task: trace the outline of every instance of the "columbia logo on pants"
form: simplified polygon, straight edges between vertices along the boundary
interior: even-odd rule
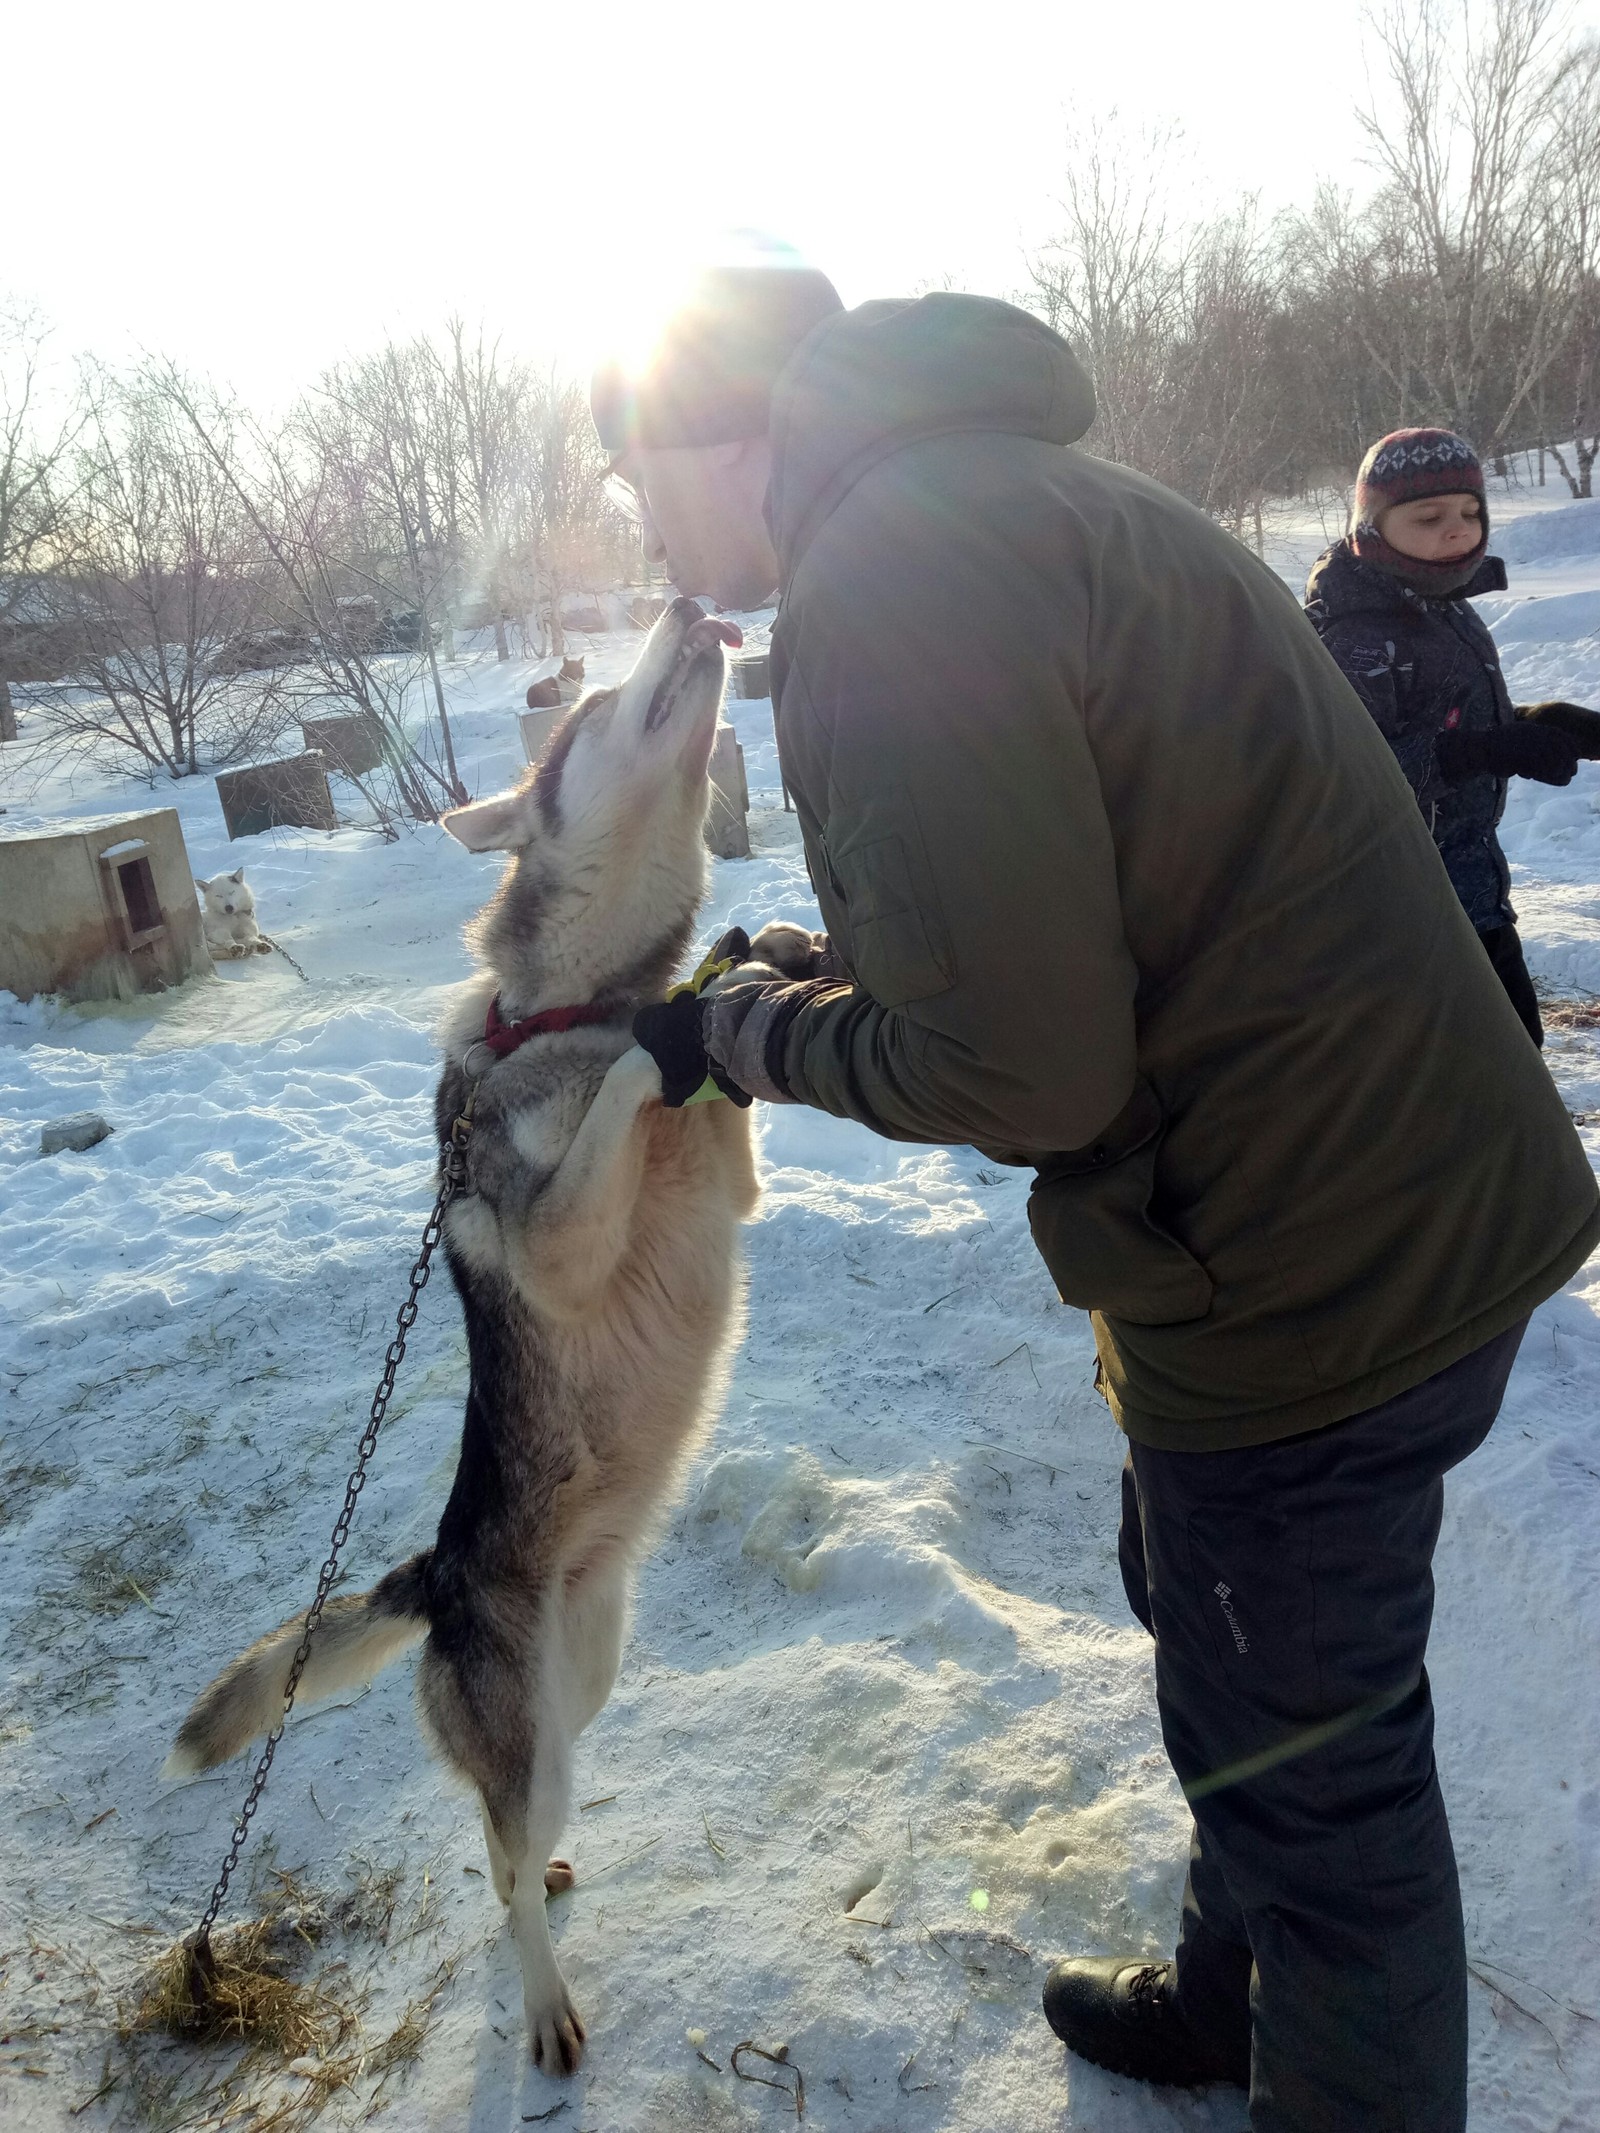
[[[1249,1644],[1231,1601],[1232,1588],[1224,1582],[1219,1581],[1212,1589],[1218,1598],[1236,1647],[1240,1654],[1248,1654]]]

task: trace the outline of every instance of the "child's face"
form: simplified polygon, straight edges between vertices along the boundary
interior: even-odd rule
[[[1478,544],[1483,524],[1479,499],[1473,494],[1461,493],[1422,498],[1389,507],[1378,519],[1378,532],[1397,552],[1421,562],[1448,563],[1469,554]]]

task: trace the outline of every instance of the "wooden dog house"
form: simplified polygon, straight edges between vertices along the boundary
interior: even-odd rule
[[[520,730],[526,759],[530,765],[536,763],[544,753],[555,730],[565,716],[566,706],[530,709],[518,714]]]
[[[748,826],[749,796],[742,749],[731,725],[719,722],[709,765],[711,800],[705,831],[707,845],[719,858],[749,858],[751,854]]]
[[[215,782],[230,840],[256,835],[276,826],[301,826],[330,832],[338,827],[328,783],[326,759],[314,749],[302,754],[218,773]]]
[[[764,700],[770,697],[770,655],[765,652],[753,652],[733,661],[732,682],[735,695],[742,700]]]
[[[211,969],[190,865],[176,809],[162,809],[133,817],[104,819],[53,834],[0,837],[0,986],[25,1000],[39,993],[59,993],[70,999],[122,998],[159,990]]]
[[[301,729],[306,751],[323,754],[337,771],[349,776],[360,776],[379,768],[384,758],[384,733],[378,719],[366,713],[327,716],[301,721]]]

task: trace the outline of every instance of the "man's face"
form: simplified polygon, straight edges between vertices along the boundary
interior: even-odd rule
[[[1378,519],[1378,530],[1390,546],[1405,556],[1425,562],[1448,563],[1469,555],[1477,546],[1483,529],[1479,499],[1469,492],[1423,498],[1390,507]]]
[[[768,604],[777,590],[778,566],[762,512],[770,469],[770,452],[765,438],[699,447],[636,447],[614,461],[610,473],[632,491],[646,558],[663,566],[679,594],[709,598],[721,607],[743,610]]]

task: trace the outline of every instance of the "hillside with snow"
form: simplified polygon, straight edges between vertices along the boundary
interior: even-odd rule
[[[157,1775],[178,1716],[219,1663],[309,1597],[431,1195],[434,1029],[466,962],[459,935],[499,872],[431,827],[386,844],[362,827],[227,840],[209,778],[151,790],[76,761],[0,789],[5,834],[174,804],[197,874],[245,865],[263,925],[306,970],[266,957],[128,1006],[0,1002],[0,1169],[5,1311],[0,1337],[0,1622],[0,2121],[17,2129],[303,2125],[650,2133],[795,2124],[830,2133],[1238,2133],[1243,2098],[1150,2091],[1066,2059],[1038,2012],[1044,1970],[1063,1951],[1171,1950],[1188,1819],[1159,1743],[1147,1641],[1128,1615],[1115,1563],[1121,1443],[1093,1389],[1088,1321],[1058,1303],[1026,1231],[1026,1178],[961,1149],[905,1149],[803,1110],[759,1116],[766,1200],[748,1235],[751,1323],[723,1416],[644,1574],[616,1696],[578,1746],[573,1892],[552,1902],[555,1937],[592,2041],[576,2081],[553,2083],[526,2063],[516,1957],[486,1871],[475,1805],[445,1784],[416,1733],[407,1668],[289,1725],[234,1906],[287,1903],[306,1930],[305,1958],[360,2026],[291,2070],[117,2037],[117,2013],[149,1955],[193,1925],[225,1848],[247,1766],[169,1787]],[[1473,2125],[1487,2133],[1589,2133],[1600,2120],[1600,1551],[1600,1271],[1592,1265],[1534,1317],[1498,1428],[1450,1484],[1432,1654],[1440,1763],[1460,1856],[1471,1962]],[[1564,1001],[1545,1056],[1574,1114],[1600,1116],[1600,765],[1562,791],[1514,781],[1504,832],[1531,968]],[[1600,701],[1600,506],[1496,484],[1490,502],[1512,589],[1486,606],[1515,696]],[[444,1280],[430,1286],[346,1557],[353,1590],[429,1539],[452,1476],[466,1375],[460,1313]],[[747,758],[754,858],[716,863],[703,933],[784,916],[817,923],[793,816],[782,810],[769,705],[729,703]],[[447,673],[465,779],[487,793],[522,767],[515,711],[536,671],[468,648]],[[87,1108],[116,1129],[88,1153],[38,1157],[41,1122]],[[1273,560],[1297,584],[1324,535],[1306,514],[1275,526]],[[619,632],[587,645],[590,680],[614,679],[639,641]]]

